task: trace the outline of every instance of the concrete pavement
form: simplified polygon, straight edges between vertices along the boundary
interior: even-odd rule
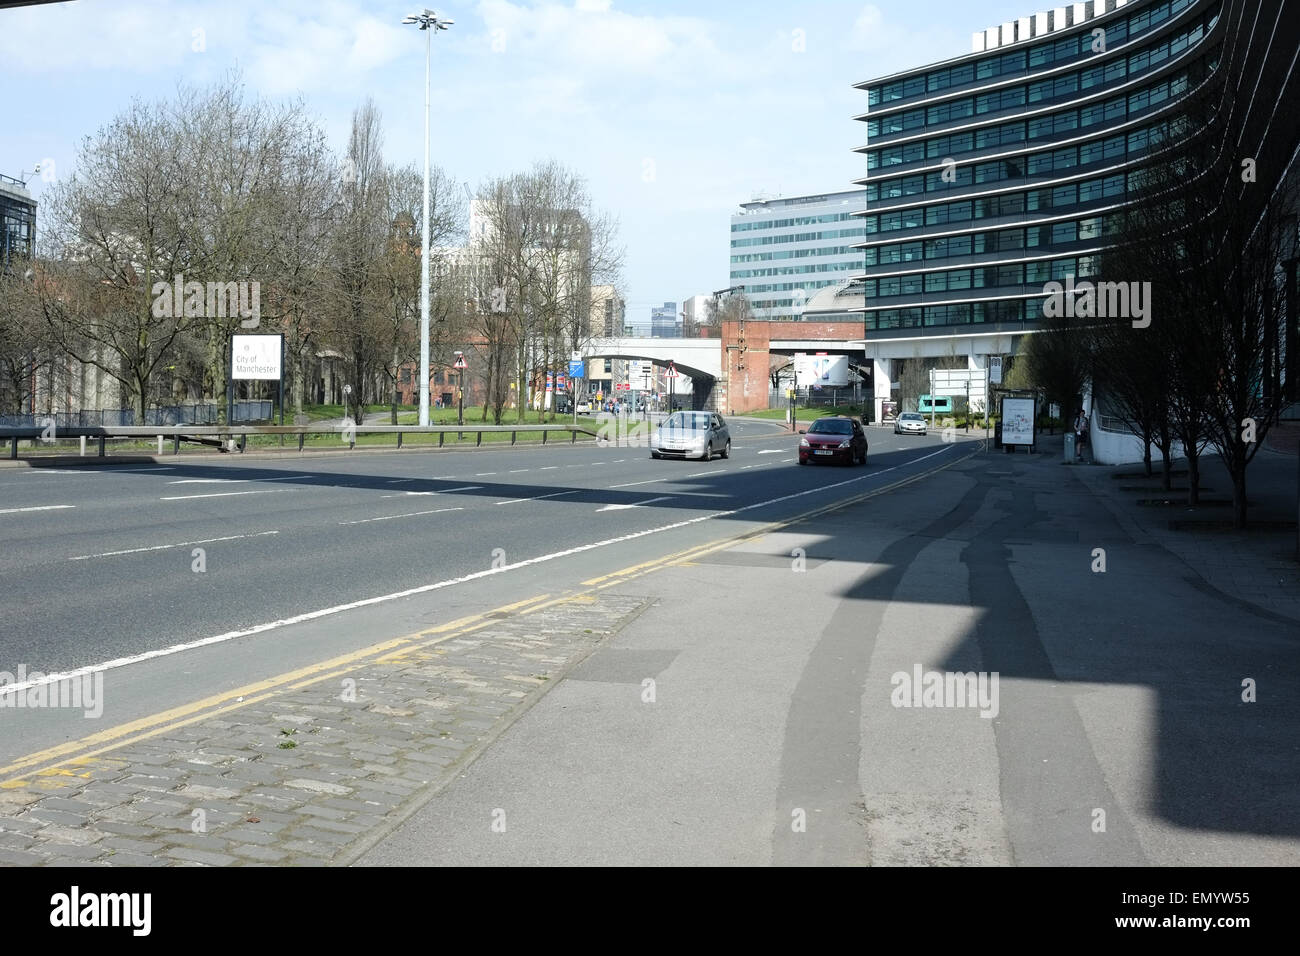
[[[1294,790],[1300,678],[1294,626],[1269,618],[1243,618],[1239,605],[1189,579],[1181,559],[1129,535],[1102,499],[1055,458],[994,453],[956,465],[924,481],[647,577],[635,589],[651,604],[525,716],[486,755],[359,861],[368,864],[784,864],[1293,865],[1300,857],[1300,798]],[[997,713],[985,719],[976,707],[898,707],[899,676],[921,671],[998,673]],[[1245,677],[1269,690],[1250,704],[1242,699]],[[510,821],[504,830],[489,826],[495,809]],[[1096,548],[1106,550],[1106,571],[1094,570]]]

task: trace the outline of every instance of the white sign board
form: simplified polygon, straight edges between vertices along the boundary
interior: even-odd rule
[[[988,356],[988,379],[990,384],[1002,384],[1002,356]]]
[[[1002,444],[1007,445],[1035,445],[1034,427],[1035,400],[1031,398],[1015,398],[1005,397],[1002,401]]]
[[[281,377],[282,337],[278,335],[252,335],[234,334],[231,340],[231,380],[261,380],[278,381]]]
[[[984,407],[985,391],[984,370],[952,369],[935,369],[932,373],[932,383],[930,394],[938,396],[963,397],[967,398],[971,409],[979,410]]]
[[[799,388],[818,386],[825,387],[842,387],[848,385],[848,355],[823,355],[800,353],[795,353],[794,359]]]
[[[972,390],[974,373],[965,369],[934,369],[933,376],[931,394],[943,396],[966,396]],[[982,392],[982,374],[980,383]]]

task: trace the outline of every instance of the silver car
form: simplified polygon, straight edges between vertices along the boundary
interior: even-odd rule
[[[717,413],[706,411],[678,411],[667,417],[651,435],[650,449],[652,458],[697,458],[710,461],[716,453],[723,458],[730,458],[731,442],[728,426]]]
[[[908,433],[926,435],[928,431],[928,426],[924,417],[919,412],[905,412],[898,415],[894,424],[894,434]]]

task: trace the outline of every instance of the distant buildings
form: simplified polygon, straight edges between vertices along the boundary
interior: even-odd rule
[[[682,317],[683,334],[689,337],[696,337],[707,323],[711,296],[705,295],[695,295],[690,297],[683,302],[681,311]]]
[[[651,309],[651,316],[650,337],[655,338],[669,338],[679,336],[680,332],[678,320],[676,302],[665,302],[662,307],[655,307]]]
[[[591,288],[591,316],[590,329],[592,334],[608,337],[623,335],[626,322],[626,304],[613,285],[598,285]]]
[[[865,205],[861,189],[776,199],[759,199],[741,204],[741,211],[731,216],[730,265],[731,285],[743,285],[756,319],[799,320],[805,304],[819,288],[838,284],[861,272],[863,258],[858,246],[866,239],[862,217]]]
[[[35,243],[36,204],[21,180],[0,175],[0,270],[10,269],[16,260],[29,260],[33,255]]]

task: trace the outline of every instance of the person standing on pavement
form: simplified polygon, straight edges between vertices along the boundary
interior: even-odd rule
[[[1076,417],[1074,425],[1074,429],[1076,440],[1075,446],[1076,454],[1076,460],[1082,460],[1082,454],[1084,446],[1088,444],[1088,418],[1084,410],[1080,409]]]

